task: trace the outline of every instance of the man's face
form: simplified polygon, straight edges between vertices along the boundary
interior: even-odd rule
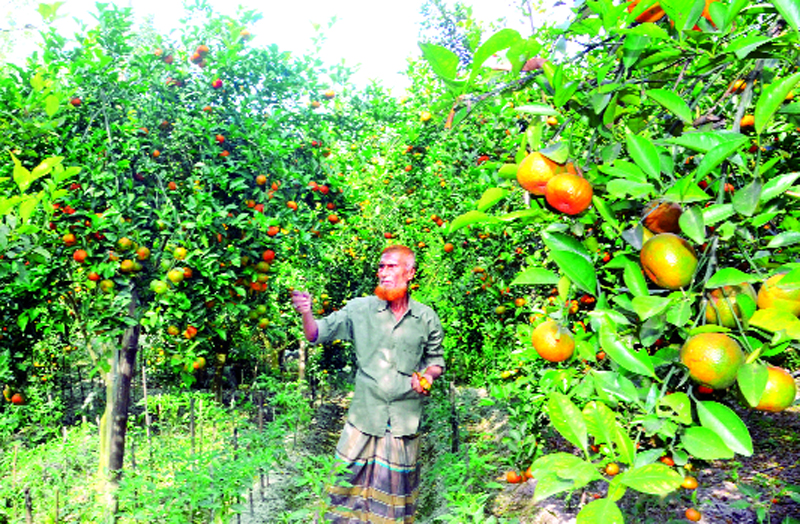
[[[413,278],[415,271],[413,268],[407,268],[407,261],[402,254],[394,252],[390,252],[382,255],[378,268],[378,273],[379,285],[387,289],[406,288],[409,281]]]

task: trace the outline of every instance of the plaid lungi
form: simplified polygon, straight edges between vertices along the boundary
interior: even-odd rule
[[[324,517],[336,524],[375,523],[413,524],[419,488],[420,473],[418,464],[419,436],[394,437],[388,429],[382,438],[363,433],[348,422],[344,428],[336,449],[336,457],[347,465],[347,471],[343,479],[351,486],[334,485],[329,488],[331,506]]]

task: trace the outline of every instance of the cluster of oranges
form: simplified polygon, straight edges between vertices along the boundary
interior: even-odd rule
[[[520,164],[517,171],[517,180],[520,185],[532,194],[538,196],[544,196],[549,205],[560,212],[570,215],[576,215],[587,209],[592,202],[593,192],[591,184],[584,178],[580,174],[572,163],[560,164],[552,160],[540,152],[532,152]]]

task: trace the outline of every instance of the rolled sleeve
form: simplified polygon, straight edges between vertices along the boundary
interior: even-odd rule
[[[317,321],[318,331],[317,337],[313,344],[323,344],[328,343],[334,340],[344,340],[351,341],[353,338],[353,328],[349,313],[346,307],[345,308],[334,312],[327,316]]]
[[[442,368],[443,373],[446,368],[442,343],[444,335],[440,319],[436,314],[432,312],[432,317],[429,321],[429,328],[427,342],[426,340],[423,356],[421,363],[421,368],[425,369],[431,366],[438,366]]]

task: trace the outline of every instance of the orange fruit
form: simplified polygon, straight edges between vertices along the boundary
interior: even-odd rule
[[[730,93],[735,93],[740,92],[744,90],[746,86],[746,80],[742,79],[738,79],[734,81],[729,89]]]
[[[298,204],[294,201],[288,201],[287,204],[286,204],[289,209],[296,210],[298,209]]]
[[[694,522],[698,522],[702,517],[701,513],[697,510],[694,508],[688,508],[685,512],[685,517],[690,521]]]
[[[678,203],[655,200],[650,202],[643,211],[642,216],[642,222],[645,228],[654,233],[676,233],[680,232],[679,219],[682,213],[682,208]]]
[[[755,122],[754,117],[754,115],[750,114],[748,114],[743,116],[740,122],[740,128],[746,128],[753,127]]]
[[[509,483],[519,483],[523,481],[524,477],[520,475],[515,471],[511,470],[506,473],[506,481]]]
[[[573,215],[581,213],[591,205],[593,194],[592,186],[587,180],[576,174],[562,173],[551,178],[547,183],[545,190],[545,197],[548,203],[554,208],[569,215]]]
[[[640,260],[646,275],[659,287],[676,290],[687,286],[691,281],[698,264],[697,256],[694,249],[686,240],[671,233],[662,233],[653,236],[643,244],[640,254]]]
[[[710,14],[710,5],[715,2],[720,1],[718,0],[705,0],[705,6],[701,16],[710,22],[714,25]]]
[[[661,19],[665,15],[665,11],[661,9],[659,3],[655,3],[654,5],[643,12],[636,18],[636,22],[643,23],[648,23],[646,22],[654,23]],[[635,7],[639,4],[640,0],[630,0],[629,4],[627,8],[628,12],[633,12]]]
[[[721,288],[717,288],[708,293],[706,297],[708,301],[705,311],[706,322],[722,325],[726,327],[733,328],[737,327],[737,317],[741,322],[742,316],[741,310],[737,302],[737,297],[742,294],[748,295],[755,303],[757,299],[756,291],[750,283],[743,283],[738,285],[725,286]]]
[[[449,253],[453,251],[454,249],[454,245],[451,243],[446,243],[443,248],[446,253]]]
[[[534,152],[527,155],[520,164],[517,171],[517,180],[521,187],[536,195],[544,195],[547,183],[557,174],[564,172],[565,168],[561,165],[551,160],[538,152]]]
[[[684,489],[691,490],[695,490],[698,486],[698,482],[696,478],[692,476],[686,476],[683,481],[681,485]]]
[[[558,119],[554,116],[551,116],[546,119],[546,123],[550,126],[557,126],[559,122],[558,123]]]
[[[797,387],[793,377],[784,369],[774,366],[768,366],[768,380],[764,391],[755,409],[763,411],[775,412],[779,412],[784,410],[793,404],[797,393]]]
[[[262,186],[266,184],[267,182],[267,177],[264,175],[259,175],[256,177],[256,181],[257,185]]]
[[[744,364],[745,355],[737,341],[723,333],[701,333],[690,338],[686,341],[680,351],[681,361],[688,369],[692,379],[701,384],[716,389],[726,389],[736,381],[738,369]]]
[[[783,278],[786,273],[779,273],[768,278],[759,290],[757,297],[757,304],[760,309],[765,309],[771,307],[790,312],[795,315],[800,315],[800,288],[796,289],[792,289],[781,287],[779,283]]]
[[[548,320],[536,327],[532,334],[532,343],[534,348],[541,357],[551,362],[559,362],[569,359],[573,354],[575,345],[574,340],[570,332],[552,320]]]
[[[612,462],[607,465],[605,469],[605,473],[610,476],[614,476],[618,474],[620,472],[620,468],[619,467],[616,463]]]

